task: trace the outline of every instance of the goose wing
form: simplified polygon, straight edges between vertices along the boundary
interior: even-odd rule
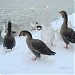
[[[70,42],[75,43],[75,31],[73,29],[69,28],[63,33],[63,34],[66,39]]]
[[[50,55],[54,55],[56,53],[52,51],[42,42],[42,41],[37,39],[33,39],[32,42],[32,46],[35,51],[41,53],[41,54]]]

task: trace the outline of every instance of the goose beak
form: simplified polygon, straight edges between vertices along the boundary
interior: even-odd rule
[[[17,33],[14,31],[12,31],[12,33]]]
[[[19,33],[19,38],[21,36]]]

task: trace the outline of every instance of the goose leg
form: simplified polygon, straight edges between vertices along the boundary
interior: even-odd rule
[[[33,61],[38,59],[36,58],[38,57],[33,57],[32,59]]]
[[[65,48],[68,49],[68,44],[69,44],[68,40],[64,37],[62,35],[63,40],[66,44]]]
[[[31,59],[33,60],[38,60],[36,59],[41,57],[40,53],[39,53],[34,50],[32,50],[32,51],[35,56],[35,57]]]
[[[65,48],[68,49],[68,44],[67,45],[66,43]]]

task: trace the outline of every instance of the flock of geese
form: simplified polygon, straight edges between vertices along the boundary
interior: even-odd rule
[[[53,45],[53,43],[55,36],[53,27],[49,26],[50,27],[45,26],[41,27],[42,26],[37,26],[37,28],[40,28],[42,29],[41,36],[42,41],[38,39],[34,39],[32,36],[32,35],[29,31],[25,30],[24,30],[19,33],[19,37],[22,36],[28,36],[26,38],[26,42],[29,48],[35,56],[34,60],[36,60],[36,59],[41,57],[41,54],[48,55],[54,55],[57,53],[53,51],[47,46],[48,43],[52,45]],[[65,48],[68,49],[69,42],[70,43],[75,43],[75,31],[71,28],[68,27],[68,16],[66,12],[67,11],[62,11],[58,12],[60,13],[63,19],[63,23],[59,31],[58,29],[57,31],[59,34],[58,38],[59,37],[61,36],[61,38],[64,42],[66,44]],[[11,49],[16,46],[16,41],[14,35],[13,37],[13,33],[15,33],[15,32],[11,30],[12,26],[12,24],[9,20],[8,25],[8,30],[7,28],[8,32],[6,34],[5,31],[5,26],[3,26],[3,31],[2,29],[1,35],[4,41],[3,42],[3,47],[9,49],[13,50]],[[38,24],[37,21],[36,24]],[[35,30],[34,27],[33,30]],[[39,30],[41,29],[37,29]],[[44,31],[45,30],[47,31]],[[46,37],[43,37],[44,36]]]

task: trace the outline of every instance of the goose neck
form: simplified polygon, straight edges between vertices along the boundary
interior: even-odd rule
[[[32,40],[32,36],[30,32],[25,34],[27,35],[27,38],[28,40]]]
[[[66,16],[65,15],[63,23],[63,27],[68,28],[68,22],[67,24],[68,20],[68,17]]]

